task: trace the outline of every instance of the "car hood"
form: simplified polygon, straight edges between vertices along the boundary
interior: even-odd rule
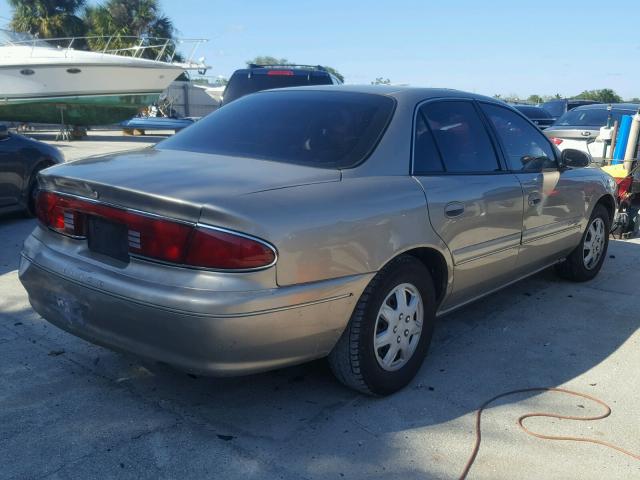
[[[226,203],[231,198],[264,191],[308,184],[340,181],[341,171],[264,160],[151,148],[142,150],[89,158],[57,166],[46,170],[40,177],[40,183],[43,188],[100,200],[102,202],[148,211],[191,221],[197,221],[203,205]]]

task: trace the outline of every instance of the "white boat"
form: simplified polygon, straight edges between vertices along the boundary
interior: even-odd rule
[[[0,30],[0,120],[43,123],[57,123],[81,126],[111,124],[130,118],[142,108],[155,102],[162,91],[185,70],[206,68],[203,64],[189,60],[183,63],[174,63],[161,60],[172,40],[150,42],[148,38],[133,47],[115,50],[108,50],[109,39],[101,52],[73,49],[73,44],[90,37],[83,37],[64,39],[41,40],[22,34]],[[142,58],[143,52],[150,49],[158,52],[156,59]],[[66,47],[55,46],[64,40]],[[194,40],[190,42],[203,42],[203,40]]]
[[[221,103],[224,92],[226,86],[216,86],[212,87],[203,87],[207,95],[216,101],[216,102]]]

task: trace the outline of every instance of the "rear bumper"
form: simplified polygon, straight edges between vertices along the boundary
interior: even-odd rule
[[[128,352],[150,360],[161,361],[195,373],[219,376],[247,374],[300,363],[328,355],[347,324],[356,302],[372,275],[368,274],[276,289],[241,292],[198,291],[190,304],[188,288],[173,295],[174,305],[159,304],[149,297],[148,287],[142,287],[135,280],[124,286],[121,278],[114,278],[107,272],[97,270],[79,260],[55,259],[56,253],[32,236],[25,244],[19,271],[20,280],[28,292],[31,305],[40,315],[53,324],[88,341],[116,350]],[[128,295],[115,293],[117,287],[128,287]],[[208,298],[208,302],[203,304],[202,298]]]

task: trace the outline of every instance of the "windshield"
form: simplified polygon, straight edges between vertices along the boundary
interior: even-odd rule
[[[585,109],[575,109],[566,113],[554,123],[554,126],[592,126],[597,127],[606,126],[609,112],[604,108],[599,108],[597,109],[591,108]],[[613,121],[620,121],[621,115],[632,115],[636,113],[634,110],[629,110],[613,109],[612,112]]]
[[[158,144],[158,149],[184,150],[196,152],[255,158],[326,168],[345,168],[356,165],[367,157],[376,145],[392,115],[396,103],[393,99],[381,95],[334,91],[287,90],[266,92],[250,95],[223,107],[176,135]]]
[[[226,104],[243,96],[248,94],[270,89],[311,85],[326,85],[332,83],[329,75],[296,74],[290,75],[273,75],[262,73],[256,73],[250,74],[246,72],[233,74],[223,94],[223,103]]]
[[[0,29],[0,45],[34,45],[50,47],[51,45],[46,42],[35,37],[27,33],[23,33],[15,32],[3,29]]]

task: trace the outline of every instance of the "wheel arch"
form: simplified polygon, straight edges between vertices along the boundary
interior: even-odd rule
[[[390,259],[388,263],[401,255],[412,256],[422,263],[431,273],[436,293],[437,304],[441,304],[447,293],[451,280],[451,269],[444,255],[436,248],[423,246],[410,249],[402,252]]]
[[[33,166],[30,170],[29,175],[25,179],[24,188],[22,194],[22,201],[25,206],[29,203],[30,188],[32,182],[36,177],[39,172],[44,169],[55,165],[55,161],[49,157],[42,157],[35,162]]]
[[[609,214],[610,221],[613,222],[615,215],[616,206],[616,202],[613,197],[609,194],[604,194],[606,195],[601,196],[595,204],[594,207],[598,205],[603,205],[607,210]]]

